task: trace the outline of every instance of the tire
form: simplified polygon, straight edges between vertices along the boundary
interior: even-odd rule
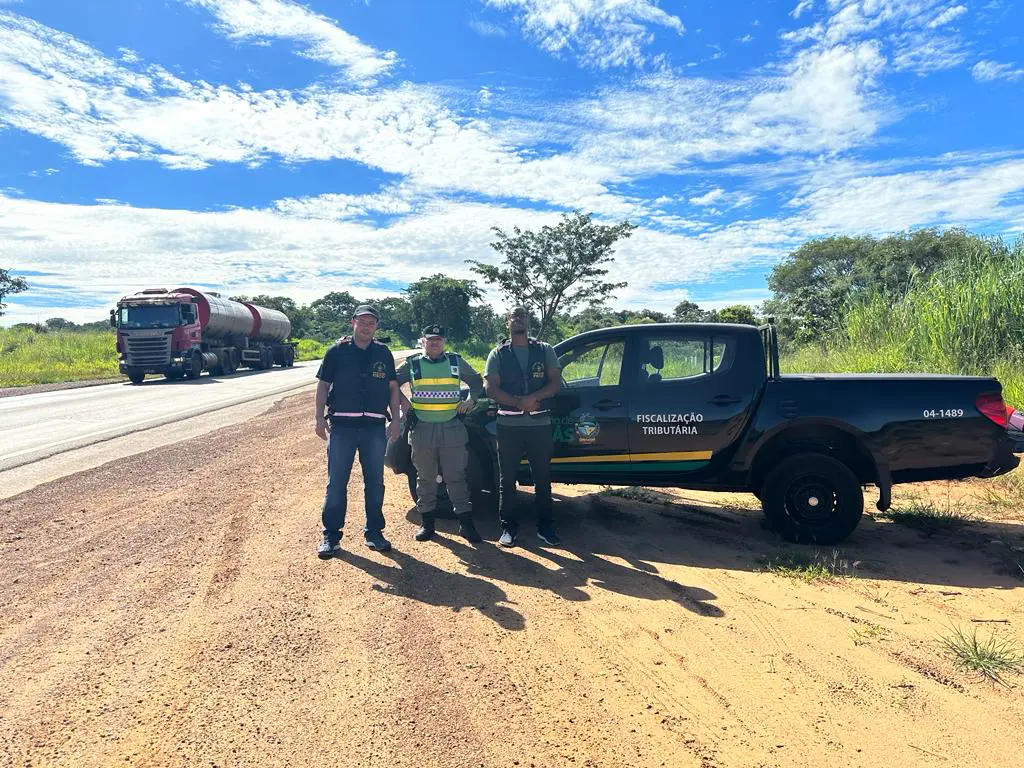
[[[863,513],[863,491],[857,476],[842,462],[826,455],[814,453],[803,453],[787,457],[769,471],[761,492],[762,503],[765,513],[773,525],[787,541],[804,544],[835,545],[846,539],[857,526]]]
[[[285,354],[285,367],[290,368],[294,366],[295,358],[295,348],[289,347]]]
[[[193,380],[198,379],[202,371],[202,357],[198,354],[193,354],[191,358],[190,368],[187,375],[188,379]]]
[[[145,373],[140,373],[131,372],[127,374],[129,379],[133,385],[138,385],[142,384],[145,378]]]

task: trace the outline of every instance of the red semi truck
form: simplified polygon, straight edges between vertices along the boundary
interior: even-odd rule
[[[217,294],[184,287],[173,289],[147,289],[119,300],[116,309],[111,310],[111,325],[117,328],[117,349],[120,361],[120,372],[136,384],[141,384],[147,374],[163,374],[167,379],[198,378],[204,369],[214,376],[228,376],[241,367],[264,370],[276,365],[290,368],[295,362],[295,345],[285,342],[291,331],[291,321],[282,312],[248,303],[222,298]]]

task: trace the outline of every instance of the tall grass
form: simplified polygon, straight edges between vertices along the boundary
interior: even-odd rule
[[[35,384],[92,379],[112,378],[119,376],[115,337],[113,333],[104,331],[39,333],[30,329],[0,329],[0,387],[25,386]]]
[[[845,328],[819,347],[804,347],[785,359],[784,368],[791,371],[926,372],[997,376],[1004,388],[1004,398],[1014,406],[1024,407],[1024,241],[1018,241],[1011,250],[994,253],[979,245],[925,277],[914,278],[903,298],[897,299],[872,294],[852,302],[845,315]]]

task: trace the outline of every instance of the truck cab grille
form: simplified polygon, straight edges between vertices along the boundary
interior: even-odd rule
[[[138,367],[163,366],[168,364],[170,356],[170,344],[171,338],[170,334],[150,335],[144,335],[140,336],[132,334],[126,337],[127,349],[126,361],[129,366]]]

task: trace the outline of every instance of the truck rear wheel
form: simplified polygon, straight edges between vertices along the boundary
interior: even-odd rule
[[[845,464],[829,456],[815,453],[803,453],[786,457],[768,473],[761,492],[763,508],[770,521],[785,539],[796,543],[831,545],[840,543],[856,528],[863,513],[863,492],[858,478]]]

